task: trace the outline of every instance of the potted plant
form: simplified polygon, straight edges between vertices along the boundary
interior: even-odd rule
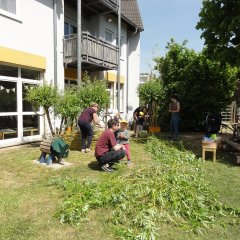
[[[155,78],[153,78],[149,81],[140,85],[138,88],[138,92],[140,99],[144,104],[148,106],[149,122],[149,132],[156,133],[156,132],[160,132],[160,127],[158,123],[159,112],[161,101],[162,103],[163,95],[163,88],[160,81]]]

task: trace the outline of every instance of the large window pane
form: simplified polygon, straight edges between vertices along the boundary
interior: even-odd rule
[[[40,71],[38,71],[27,69],[21,69],[21,77],[26,79],[39,80],[40,80]]]
[[[107,30],[105,32],[105,41],[109,42],[110,43],[114,42],[113,41],[113,33],[111,31]]]
[[[26,94],[28,91],[30,89],[36,85],[25,83],[23,83],[22,86],[22,91],[23,107],[23,112],[32,112],[34,111],[31,104],[25,100]]]
[[[16,14],[16,0],[0,0],[0,9],[1,9],[8,12],[15,14]]]
[[[17,116],[0,116],[0,140],[8,139],[12,138],[16,138],[17,136]]]
[[[2,76],[17,77],[18,77],[18,68],[9,66],[3,65],[0,64],[0,75]]]
[[[38,135],[39,133],[39,116],[37,115],[27,115],[23,116],[23,136],[27,136]]]
[[[16,82],[2,81],[0,81],[0,112],[16,112],[17,110],[17,86]]]
[[[64,25],[64,36],[70,35],[69,34],[69,27],[68,23],[65,22]]]

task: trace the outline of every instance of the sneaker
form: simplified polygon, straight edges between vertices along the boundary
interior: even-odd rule
[[[102,170],[107,172],[111,172],[114,170],[108,165],[110,164],[104,164],[106,165],[102,165],[101,168]]]
[[[130,160],[127,164],[128,169],[129,168],[132,168],[133,166],[133,164]]]
[[[84,153],[87,151],[84,149],[82,149],[81,152]]]
[[[85,149],[85,153],[91,152],[91,149],[87,148]]]

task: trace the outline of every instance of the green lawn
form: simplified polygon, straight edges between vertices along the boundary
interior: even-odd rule
[[[28,239],[26,240],[46,239],[50,240],[57,239],[79,239],[83,240],[118,239],[114,233],[113,229],[108,225],[108,216],[113,209],[110,207],[90,211],[88,215],[88,221],[81,223],[79,227],[74,227],[67,224],[62,225],[54,215],[63,202],[63,192],[54,186],[50,185],[51,180],[70,176],[80,179],[92,179],[98,182],[103,182],[108,179],[108,173],[100,171],[92,153],[83,154],[78,151],[71,151],[68,159],[73,165],[65,168],[55,169],[32,163],[40,154],[39,147],[35,145],[24,145],[24,146],[5,149],[0,149],[0,222],[0,239]],[[219,200],[230,207],[240,208],[240,167],[233,164],[233,159],[236,157],[234,152],[226,151],[217,151],[217,163],[214,164],[211,160],[206,160],[204,167],[205,177],[212,185],[214,190],[219,194]],[[201,235],[195,235],[192,233],[188,233],[171,224],[160,224],[158,231],[159,239],[232,239],[240,239],[240,227],[236,224],[229,224],[227,217],[222,217]],[[139,169],[151,160],[146,152],[144,144],[133,140],[131,142],[131,150],[133,165],[133,169],[125,167],[125,161],[121,162],[121,167],[112,174],[117,177],[124,173]],[[185,148],[190,150],[200,157],[201,150],[200,139],[200,135],[187,135],[183,137]]]

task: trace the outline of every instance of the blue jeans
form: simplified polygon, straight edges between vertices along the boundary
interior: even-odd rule
[[[170,122],[170,128],[171,134],[174,138],[178,138],[179,133],[179,129],[178,129],[180,118],[179,113],[172,113],[172,116]]]
[[[90,148],[93,136],[93,130],[91,124],[88,122],[78,121],[78,124],[80,128],[82,137],[82,149]],[[87,141],[87,145],[86,143]]]

